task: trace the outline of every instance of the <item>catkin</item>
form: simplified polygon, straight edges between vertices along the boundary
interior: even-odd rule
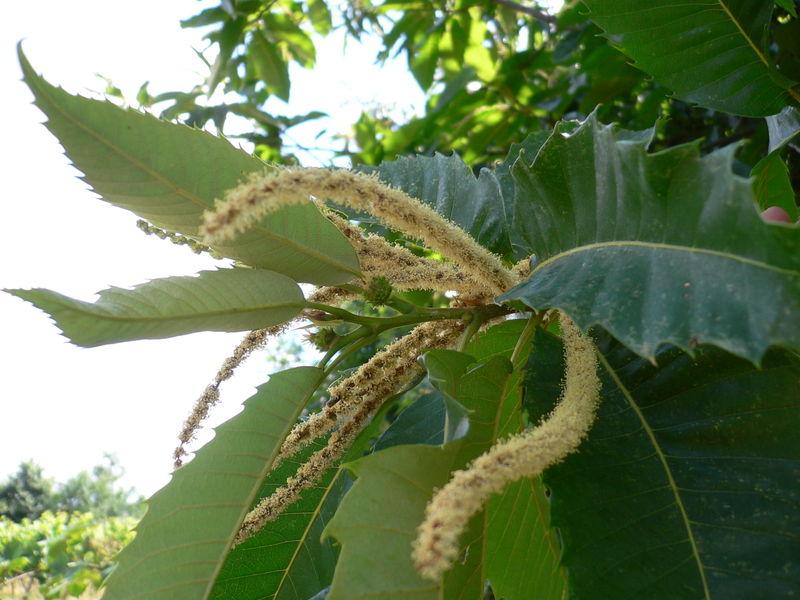
[[[597,373],[597,360],[593,344],[567,316],[562,315],[562,328],[565,347],[566,367],[562,399],[550,415],[536,427],[497,443],[463,470],[456,471],[449,482],[435,494],[426,509],[425,519],[419,528],[412,555],[417,571],[427,579],[438,580],[457,557],[459,550],[458,539],[471,517],[481,510],[491,495],[500,492],[510,483],[524,477],[534,477],[575,451],[588,432],[594,420],[599,399],[600,383]]]
[[[470,296],[491,297],[494,293],[487,285],[466,273],[454,264],[437,261],[418,256],[407,249],[390,243],[381,236],[364,234],[360,227],[349,222],[332,211],[323,209],[327,217],[345,236],[356,251],[362,272],[369,278],[382,276],[388,279],[394,288],[402,290],[419,290],[423,289],[442,292],[453,291]]]
[[[465,328],[463,321],[457,320],[429,322],[419,325],[408,334],[388,345],[357,369],[353,374],[330,387],[330,400],[324,408],[296,426],[283,442],[276,464],[297,453],[313,441],[334,429],[340,420],[347,417],[363,404],[388,397],[408,379],[413,377],[420,369],[415,359],[429,349],[448,346]]]
[[[179,444],[173,452],[174,469],[179,468],[183,463],[183,459],[187,453],[185,447],[194,437],[197,431],[207,417],[211,408],[219,402],[219,388],[222,383],[232,377],[236,369],[256,350],[262,347],[270,338],[278,336],[286,330],[290,323],[287,323],[271,327],[252,331],[247,334],[221,366],[212,381],[195,402],[189,415],[186,419],[178,436]],[[313,302],[330,304],[336,302],[342,302],[354,295],[350,292],[336,287],[321,287],[309,296],[309,300]]]
[[[223,201],[218,201],[214,209],[205,213],[201,232],[205,242],[212,246],[228,239],[250,228],[262,218],[284,206],[309,202],[311,196],[332,201],[379,218],[385,224],[414,238],[453,261],[476,280],[484,282],[497,294],[513,286],[514,277],[497,256],[485,249],[460,228],[440,215],[435,210],[399,190],[388,187],[374,177],[343,170],[330,170],[318,168],[302,169],[283,169],[274,174],[253,176],[245,183],[229,191]]]
[[[417,360],[420,353],[429,348],[446,346],[454,342],[465,326],[463,322],[454,320],[429,322],[419,326],[409,334],[386,348],[382,353],[382,366],[377,367],[373,359],[364,365],[350,378],[352,386],[345,379],[338,387],[347,391],[337,404],[332,422],[347,408],[347,418],[330,437],[326,445],[311,456],[286,483],[260,502],[245,518],[233,544],[239,544],[258,531],[267,523],[275,519],[300,497],[302,491],[316,484],[322,476],[343,454],[386,399],[401,389],[423,371]],[[281,450],[284,457],[296,453],[300,448],[300,440],[296,438]],[[369,377],[375,368],[379,371],[382,381],[372,381]],[[302,441],[308,441],[309,437],[303,437]],[[365,369],[372,362],[372,367]]]
[[[210,410],[219,400],[219,388],[221,384],[232,376],[236,368],[254,351],[264,345],[268,339],[279,334],[285,329],[287,325],[279,325],[268,328],[256,330],[249,332],[220,367],[213,380],[205,389],[202,395],[197,399],[178,436],[179,444],[173,452],[174,468],[179,468],[183,463],[183,458],[187,453],[185,447],[193,438],[202,423],[206,418]]]

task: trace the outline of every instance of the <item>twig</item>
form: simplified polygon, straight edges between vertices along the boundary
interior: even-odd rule
[[[538,8],[521,4],[512,0],[496,0],[497,4],[505,6],[514,10],[531,16],[540,21],[550,24],[556,23],[557,19],[553,16]]]

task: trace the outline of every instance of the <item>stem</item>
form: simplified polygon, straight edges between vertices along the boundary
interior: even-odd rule
[[[328,365],[324,367],[323,379],[327,377],[343,360],[354,353],[375,340],[378,336],[374,335],[367,335],[351,343],[348,347],[344,348],[340,354]],[[323,363],[318,366],[323,367]]]
[[[537,328],[541,323],[544,316],[544,310],[531,316],[517,341],[511,356],[511,360],[514,370],[521,368],[524,358],[524,350],[531,341]]]
[[[373,333],[372,329],[366,326],[362,326],[354,331],[338,339],[326,353],[317,366],[324,367],[331,358],[338,352],[351,343],[360,339],[367,337]]]
[[[468,314],[474,315],[481,314],[484,320],[510,313],[511,309],[497,305],[488,305],[466,308],[432,308],[418,307],[413,313],[400,315],[393,317],[371,317],[359,315],[340,308],[312,302],[306,302],[305,307],[322,311],[348,322],[359,324],[370,328],[376,333],[400,326],[416,324],[428,321],[464,318]]]
[[[547,23],[554,23],[558,20],[553,16],[535,7],[527,6],[512,0],[497,0],[498,4],[503,5],[514,10],[531,16],[540,21]]]
[[[485,320],[476,314],[470,322],[468,326],[462,335],[458,345],[458,350],[463,351],[470,340],[479,330]]]

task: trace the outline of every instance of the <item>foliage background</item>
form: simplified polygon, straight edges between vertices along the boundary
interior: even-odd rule
[[[345,159],[355,164],[371,165],[400,154],[457,150],[473,168],[492,164],[529,131],[547,131],[561,118],[584,118],[597,103],[601,103],[600,116],[603,121],[619,121],[633,128],[647,127],[660,116],[656,147],[667,147],[702,136],[704,152],[740,140],[748,141],[737,155],[736,170],[745,176],[766,152],[767,136],[763,120],[728,116],[669,99],[666,91],[634,68],[599,36],[599,30],[584,20],[575,5],[566,7],[553,34],[542,22],[511,7],[486,2],[440,3],[433,2],[360,4],[331,12],[330,26],[319,3],[275,2],[266,14],[258,2],[238,2],[213,7],[185,25],[211,28],[210,38],[222,51],[210,61],[212,78],[189,89],[175,90],[159,95],[143,87],[133,103],[198,127],[212,126],[254,144],[257,154],[269,161],[291,163],[311,157],[322,162]],[[354,124],[352,136],[330,138],[325,148],[298,147],[291,139],[291,129],[300,123],[314,123],[315,113],[292,115],[265,109],[268,97],[289,98],[291,83],[286,64],[295,63],[307,68],[313,64],[315,34],[327,34],[332,23],[345,28],[351,36],[378,35],[384,46],[380,54],[403,56],[428,99],[424,115],[406,119],[386,112],[380,106],[362,113]],[[790,173],[798,174],[798,149],[790,144],[784,152]],[[785,14],[773,24],[778,34],[796,26],[796,21]],[[204,99],[218,86],[223,86],[227,95],[216,103]],[[795,206],[795,191],[783,185],[780,191]],[[105,91],[117,96],[113,81]],[[277,45],[278,55],[267,49]]]

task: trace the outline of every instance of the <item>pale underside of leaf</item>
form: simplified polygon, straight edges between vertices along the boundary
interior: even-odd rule
[[[25,81],[33,92],[36,104],[48,118],[46,125],[64,146],[66,153],[94,190],[107,202],[133,212],[160,227],[197,238],[203,212],[249,174],[268,169],[263,162],[234,147],[226,140],[203,131],[159,120],[152,116],[120,108],[112,104],[71,95],[47,82],[37,75],[19,48],[18,53]],[[296,280],[323,285],[347,282],[360,273],[357,257],[344,236],[310,203],[282,209],[266,217],[252,230],[215,249],[224,255],[250,265],[280,272]]]
[[[102,291],[95,303],[80,301],[43,289],[7,291],[28,301],[52,316],[63,333],[75,344],[86,347],[140,339],[157,339],[201,331],[238,331],[258,329],[287,322],[299,314],[304,305],[304,297],[298,285],[284,275],[258,269],[224,269],[202,272],[196,277],[176,277],[154,280],[131,289],[113,288]]]

